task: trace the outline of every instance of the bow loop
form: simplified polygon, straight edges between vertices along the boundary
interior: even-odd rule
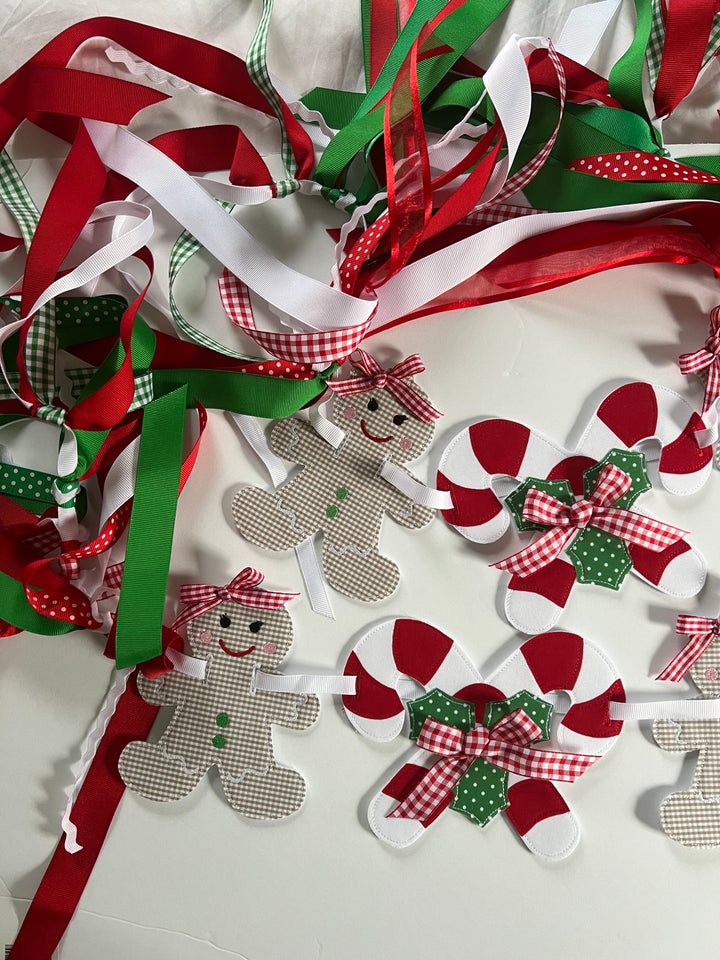
[[[682,679],[716,639],[720,633],[720,618],[711,618],[689,615],[678,615],[676,625],[676,632],[685,635],[689,635],[690,639],[681,650],[655,679],[677,682]]]
[[[709,410],[720,395],[720,306],[716,306],[710,313],[710,331],[703,348],[690,353],[682,354],[679,358],[679,366],[682,373],[686,375],[707,370],[707,378],[702,411],[703,415]]]
[[[443,415],[429,403],[412,383],[407,382],[408,378],[424,371],[425,367],[419,355],[414,354],[400,362],[388,370],[384,370],[370,354],[359,349],[348,360],[359,374],[346,380],[328,381],[327,386],[339,396],[346,396],[385,388],[407,409],[421,421],[429,423]]]
[[[170,629],[175,630],[191,620],[227,601],[233,601],[246,606],[268,610],[277,610],[298,593],[277,592],[261,589],[260,585],[264,579],[263,574],[252,568],[246,567],[236,575],[230,583],[222,587],[204,584],[186,584],[180,588],[180,602],[189,606],[176,617]]]

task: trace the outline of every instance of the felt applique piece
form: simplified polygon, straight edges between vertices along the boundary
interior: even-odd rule
[[[712,446],[700,447],[695,435],[706,426],[685,400],[667,389],[640,382],[627,384],[611,392],[598,407],[574,452],[569,452],[517,422],[499,419],[482,420],[459,433],[443,451],[436,486],[451,493],[453,508],[443,511],[444,518],[467,539],[481,543],[497,542],[507,530],[512,516],[518,531],[542,531],[529,547],[496,565],[511,572],[504,608],[510,623],[522,632],[537,633],[555,625],[576,582],[597,584],[617,590],[629,570],[655,588],[677,598],[697,595],[706,577],[705,561],[679,530],[636,511],[635,502],[650,487],[641,446],[652,440],[661,448],[658,477],[668,492],[683,495],[695,492],[705,483],[712,469]],[[503,499],[494,491],[509,478],[518,482],[517,488]]]
[[[289,653],[292,640],[292,622],[283,605],[293,595],[274,593],[257,587],[263,576],[247,567],[227,588],[183,587],[180,598],[192,604],[174,623],[176,628],[189,621],[187,636],[193,656],[206,661],[205,679],[200,680],[174,670],[156,679],[138,676],[138,690],[148,703],[176,706],[174,715],[157,743],[133,741],[124,748],[119,761],[120,775],[129,788],[152,800],[171,801],[189,794],[211,767],[217,767],[226,797],[233,808],[249,818],[274,820],[288,816],[300,808],[306,795],[306,782],[298,772],[276,763],[271,732],[272,723],[298,730],[311,726],[320,712],[317,696],[255,690],[253,680],[256,669],[272,673]]]
[[[344,674],[356,677],[356,694],[342,698],[350,722],[364,737],[381,742],[399,737],[405,723],[405,708],[397,689],[409,677],[428,691],[408,704],[410,735],[421,749],[405,761],[369,805],[368,819],[374,834],[393,847],[404,847],[414,842],[450,807],[482,826],[502,812],[530,850],[544,859],[558,860],[568,856],[579,842],[579,825],[553,780],[573,780],[611,748],[622,729],[622,721],[610,720],[608,702],[625,700],[624,688],[613,665],[599,648],[575,634],[554,631],[527,640],[489,677],[484,680],[460,646],[438,629],[415,619],[394,619],[375,627],[356,644],[348,659]],[[552,691],[565,691],[571,700],[571,708],[551,729]],[[532,749],[532,743],[549,740],[550,751]]]
[[[688,790],[670,794],[661,804],[660,813],[662,828],[669,837],[686,846],[699,847],[720,847],[720,719],[657,719],[653,725],[653,735],[658,745],[664,750],[674,753],[699,752],[692,782]],[[715,639],[690,668],[690,675],[704,698],[720,698],[720,646]]]
[[[404,528],[422,528],[430,522],[434,511],[416,504],[378,475],[386,459],[400,465],[419,457],[428,449],[434,433],[434,418],[439,416],[409,375],[424,368],[416,354],[386,372],[361,350],[357,376],[328,384],[336,392],[330,403],[330,420],[345,432],[345,439],[337,450],[325,441],[304,421],[292,418],[276,422],[270,436],[270,447],[280,457],[303,465],[302,472],[274,493],[255,487],[242,488],[233,499],[232,512],[239,533],[256,545],[276,551],[290,550],[318,532],[322,532],[322,564],[327,581],[341,593],[359,600],[378,601],[395,592],[401,574],[396,564],[378,551],[383,514],[387,512]]]

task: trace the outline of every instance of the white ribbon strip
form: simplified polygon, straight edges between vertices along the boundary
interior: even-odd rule
[[[230,415],[241,433],[266,468],[275,488],[281,485],[288,478],[288,471],[283,461],[270,448],[263,425],[267,422],[264,418],[259,418],[247,415],[231,413]]]
[[[195,180],[162,153],[125,129],[102,121],[86,120],[85,124],[96,150],[105,164],[147,190],[181,225],[190,230],[202,245],[226,267],[275,308],[306,323],[311,329],[330,330],[342,326],[354,326],[366,322],[375,304],[352,297],[294,270],[277,259],[235,220],[224,211]]]
[[[323,415],[319,404],[314,404],[309,411],[309,416],[310,424],[322,439],[335,449],[339,449],[345,439],[346,433]]]
[[[334,620],[335,616],[324,576],[312,538],[308,538],[296,546],[295,550],[311,609],[318,614]]]
[[[555,46],[557,51],[582,65],[586,65],[592,56],[620,6],[621,0],[600,0],[571,10]]]
[[[409,475],[399,466],[391,461],[385,460],[381,468],[379,475],[416,504],[436,510],[445,510],[452,509],[454,505],[450,491],[443,491],[424,485]]]
[[[627,703],[611,701],[609,705],[609,715],[611,720],[637,720],[672,719],[677,720],[692,719],[720,719],[720,698],[673,700],[638,703]]]
[[[166,650],[165,657],[172,663],[175,670],[180,673],[193,678],[204,681],[207,669],[208,660],[187,655],[180,651],[171,647]]]
[[[254,675],[253,683],[254,689],[259,691],[284,692],[303,694],[319,694],[354,695],[356,691],[356,676],[294,675],[270,674],[258,669]]]
[[[68,794],[68,800],[62,820],[62,828],[65,835],[64,847],[67,852],[72,854],[81,851],[82,847],[77,840],[77,829],[71,818],[74,803],[94,758],[99,744],[115,711],[119,698],[125,691],[128,680],[135,667],[128,667],[113,672],[111,684],[101,709],[81,748],[81,756],[78,762],[72,766],[71,771],[75,775],[75,780]]]
[[[713,446],[717,443],[720,433],[720,417],[719,413],[720,401],[719,397],[708,410],[702,414],[702,419],[706,426],[706,429],[696,431],[694,435],[699,447]]]

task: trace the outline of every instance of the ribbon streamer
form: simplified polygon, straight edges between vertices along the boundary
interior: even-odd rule
[[[675,631],[680,634],[690,635],[690,639],[678,654],[673,658],[656,678],[658,680],[666,680],[675,682],[680,681],[702,655],[717,638],[720,631],[720,618],[711,619],[705,617],[689,615],[678,615]]]

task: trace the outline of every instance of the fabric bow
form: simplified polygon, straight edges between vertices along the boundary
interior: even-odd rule
[[[406,379],[424,371],[425,367],[419,355],[415,353],[388,370],[381,368],[375,359],[363,350],[357,350],[350,359],[351,364],[361,375],[338,381],[328,381],[327,385],[338,395],[345,396],[385,388],[407,409],[418,419],[428,423],[442,416],[441,412],[431,405]]]
[[[264,580],[263,574],[250,567],[246,567],[227,585],[223,587],[201,584],[191,584],[183,585],[180,590],[180,599],[181,603],[190,605],[180,613],[171,626],[170,630],[176,630],[182,625],[219,605],[225,601],[233,601],[250,607],[268,610],[277,610],[298,593],[274,592],[259,588],[259,584]]]
[[[632,483],[630,476],[613,464],[605,464],[600,472],[596,486],[588,498],[579,500],[571,506],[536,488],[529,489],[523,508],[523,519],[553,527],[523,550],[490,566],[524,577],[535,573],[557,558],[576,533],[588,526],[658,553],[682,538],[687,531],[631,511],[613,506],[628,492]]]
[[[687,672],[720,634],[720,617],[713,619],[704,617],[688,615],[678,615],[675,631],[680,634],[689,635],[691,638],[682,649],[668,664],[656,679],[676,682],[682,679]]]
[[[682,354],[679,358],[679,364],[681,372],[686,375],[707,369],[707,377],[702,412],[706,413],[720,395],[720,306],[716,306],[710,313],[710,333],[703,348],[691,353]]]
[[[467,733],[427,716],[417,740],[418,746],[441,757],[405,799],[390,813],[388,817],[421,820],[429,818],[477,758],[482,758],[504,771],[526,777],[574,782],[597,760],[597,756],[533,749],[528,745],[542,736],[542,729],[519,707],[489,729],[480,724]]]

